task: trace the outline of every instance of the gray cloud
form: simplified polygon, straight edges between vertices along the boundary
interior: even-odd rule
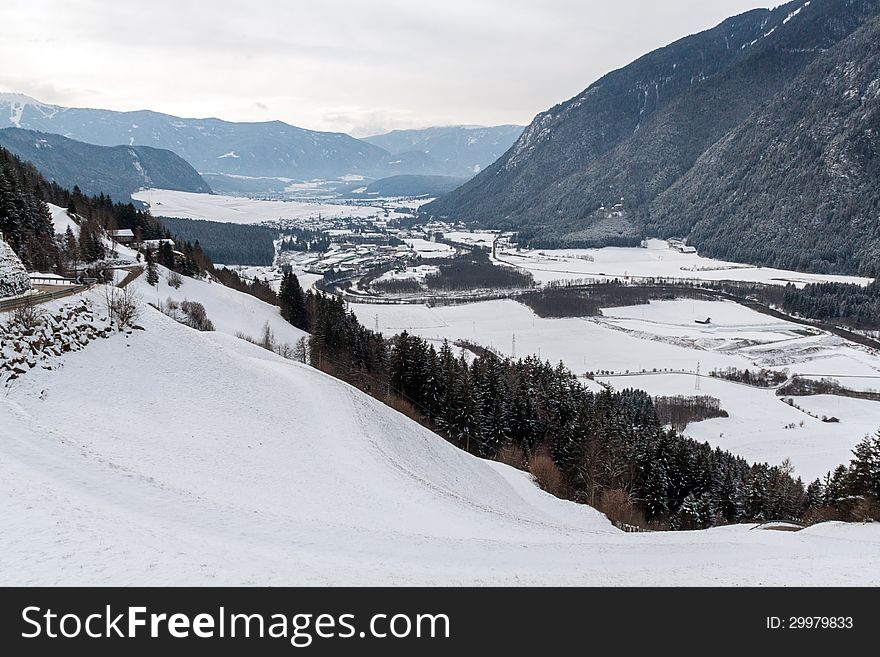
[[[603,74],[684,35],[713,26],[727,16],[761,5],[760,0],[670,0],[662,3],[645,0],[479,0],[325,0],[314,2],[214,0],[210,3],[169,0],[5,0],[0,7],[0,23],[8,27],[0,44],[0,86],[50,102],[127,109],[147,108],[189,116],[218,116],[235,120],[281,119],[303,127],[364,133],[403,127],[458,123],[480,124],[527,123],[535,113],[574,95]]]

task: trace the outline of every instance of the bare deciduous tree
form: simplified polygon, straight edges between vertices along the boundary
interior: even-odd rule
[[[44,319],[44,311],[35,304],[31,298],[26,297],[25,303],[12,311],[10,325],[13,326],[27,333],[31,333],[43,323]]]
[[[126,327],[132,327],[139,317],[141,312],[140,298],[129,288],[119,288],[108,284],[105,288],[105,303],[108,314],[117,324],[119,328]]]

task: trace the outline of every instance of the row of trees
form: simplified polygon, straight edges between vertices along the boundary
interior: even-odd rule
[[[292,235],[289,237],[283,237],[280,243],[279,247],[281,251],[314,252],[324,252],[328,251],[331,245],[331,240],[328,234],[321,231],[315,231],[307,229],[291,228],[286,230],[284,234]]]
[[[223,267],[213,269],[212,273],[219,282],[226,286],[244,293],[249,294],[267,303],[274,305],[279,305],[278,295],[269,283],[256,277],[249,279],[241,276],[234,270]]]
[[[422,264],[435,264],[439,267],[437,273],[428,274],[425,278],[425,285],[429,290],[460,291],[490,288],[526,288],[534,285],[533,276],[528,272],[510,267],[498,266],[492,263],[487,252],[481,249],[475,249],[450,259],[441,259],[425,260]]]
[[[792,284],[786,286],[781,305],[785,310],[806,317],[843,324],[853,328],[869,330],[880,330],[880,283],[876,280],[868,286],[839,283],[825,283],[809,284],[800,289]]]

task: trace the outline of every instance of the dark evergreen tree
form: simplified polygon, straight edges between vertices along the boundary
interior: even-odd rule
[[[154,286],[159,282],[159,276],[152,250],[148,249],[147,248],[145,257],[146,265],[146,280],[149,285]]]

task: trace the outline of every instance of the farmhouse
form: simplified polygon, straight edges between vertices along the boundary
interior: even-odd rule
[[[130,244],[134,242],[135,238],[134,232],[129,229],[122,229],[118,230],[114,230],[109,232],[113,240],[121,244]]]

